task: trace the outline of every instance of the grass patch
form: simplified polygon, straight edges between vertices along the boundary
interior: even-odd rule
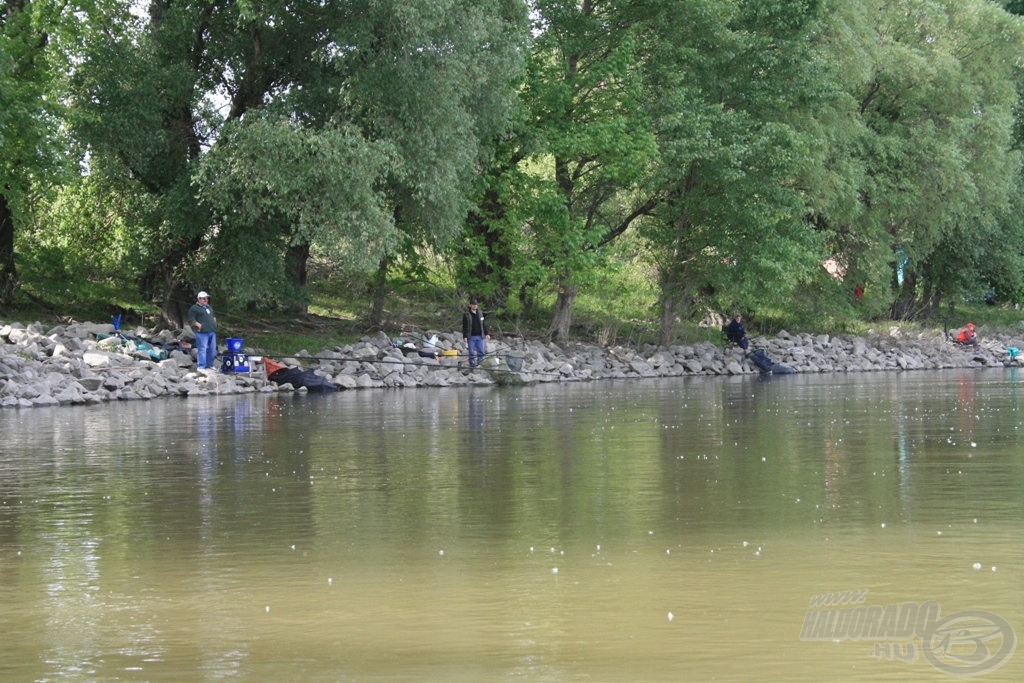
[[[281,314],[248,317],[232,316],[225,320],[218,315],[219,321],[218,338],[222,340],[230,337],[243,338],[246,352],[275,356],[292,356],[304,350],[312,354],[338,346],[349,344],[363,336],[359,331],[345,321],[323,316],[307,315],[298,317]]]

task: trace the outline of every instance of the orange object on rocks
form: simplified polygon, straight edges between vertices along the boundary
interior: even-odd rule
[[[264,366],[266,369],[266,373],[268,377],[278,371],[286,367],[286,366],[280,363],[274,361],[268,358],[264,358],[263,361]]]

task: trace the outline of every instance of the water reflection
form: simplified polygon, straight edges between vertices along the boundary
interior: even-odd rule
[[[1024,468],[1014,372],[961,372],[945,374],[698,379],[529,387],[227,397],[32,411],[0,411],[0,596],[6,607],[0,619],[0,674],[13,680],[493,680],[519,676],[534,680],[935,680],[930,665],[869,656],[869,644],[800,641],[809,601],[814,595],[864,587],[875,604],[936,600],[944,610],[987,609],[1020,626]],[[987,680],[1018,680],[1022,663],[1013,657]]]

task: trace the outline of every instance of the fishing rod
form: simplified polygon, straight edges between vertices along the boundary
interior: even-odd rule
[[[329,356],[316,356],[298,355],[286,353],[263,353],[264,356],[270,355],[280,357],[293,358],[297,360],[305,360],[328,361],[341,363],[352,362],[410,365],[416,367],[424,367],[442,369],[461,368],[465,369],[469,366],[457,365],[445,365],[438,362],[434,363],[419,361],[411,361],[393,358],[372,359],[352,358],[340,358]],[[468,354],[458,354],[456,355],[441,356],[441,358],[464,358]],[[497,353],[487,354],[497,356]],[[473,367],[468,369],[477,369]]]
[[[328,361],[341,363],[352,362],[373,364],[377,363],[386,364],[397,364],[405,366],[424,367],[431,369],[459,369],[475,371],[503,371],[518,374],[525,372],[521,370],[514,371],[507,367],[507,361],[504,368],[487,368],[482,366],[448,365],[417,361],[409,361],[391,358],[387,358],[371,360],[355,358],[338,358],[327,356],[297,356],[293,354],[263,354],[264,356],[269,355],[292,358],[299,360],[305,360]],[[541,376],[563,376],[559,373],[525,371],[526,374]],[[482,358],[493,357],[501,359],[503,355],[508,358],[509,354],[501,354],[497,352],[489,352]],[[454,356],[440,356],[444,358],[461,358],[468,357],[468,354],[458,354]]]
[[[504,368],[492,368],[482,367],[483,361],[490,357],[499,359],[520,356],[506,353],[488,352],[481,357],[481,362],[475,366],[455,365],[457,366],[446,365],[439,362],[408,361],[404,359],[385,358],[372,360],[355,358],[338,358],[326,356],[299,356],[289,353],[278,353],[262,351],[255,353],[240,351],[216,352],[214,358],[221,361],[229,357],[234,358],[238,356],[272,356],[321,361],[378,363],[385,364],[400,364],[404,366],[423,367],[434,369],[452,368],[489,371],[500,370],[517,374],[521,373],[523,369],[512,370],[506,359]],[[465,359],[471,356],[467,353],[446,354],[437,344],[436,335],[429,340],[420,332],[403,332],[398,339],[411,337],[431,348],[437,349],[432,357],[437,361],[443,358]],[[143,338],[126,335],[120,329],[123,318],[123,313],[110,317],[114,330],[114,336],[126,341],[147,341]],[[528,374],[537,376],[562,377],[562,373],[556,373],[537,371],[528,371]],[[404,353],[407,349],[391,339],[391,347]],[[179,349],[188,353],[192,349]],[[229,314],[221,317],[232,318]]]
[[[354,362],[359,363],[399,364],[404,366],[423,367],[430,369],[461,369],[491,371],[495,370],[519,373],[523,370],[512,370],[506,359],[504,368],[492,368],[482,367],[481,363],[476,366],[456,365],[446,365],[439,362],[442,358],[463,359],[468,358],[469,354],[460,353],[452,354],[444,354],[439,350],[434,356],[436,362],[414,361],[392,358],[371,359],[352,358],[340,358],[329,356],[319,356],[297,355],[285,352],[279,353],[254,350],[259,352],[255,353],[249,350],[238,352],[222,352],[218,351],[215,355],[215,359],[222,360],[229,357],[234,358],[238,356],[257,357],[271,356],[293,358],[300,360],[328,361],[342,363]],[[513,354],[494,352],[485,353],[480,362],[490,357],[501,359],[513,356]],[[537,371],[528,374],[539,376],[561,376],[561,374]],[[133,341],[130,337],[126,337],[123,333],[117,331],[111,336],[127,341]],[[399,346],[392,346],[399,351],[403,349]]]
[[[454,369],[474,371],[496,372],[505,372],[518,375],[523,374],[539,377],[564,377],[561,373],[537,371],[512,370],[505,361],[505,367],[496,367],[490,368],[479,365],[475,366],[459,365],[446,365],[439,362],[408,361],[400,359],[390,358],[375,359],[345,358],[338,358],[327,356],[299,356],[288,353],[268,353],[261,351],[257,353],[248,352],[228,353],[218,352],[215,357],[218,361],[228,357],[247,356],[250,360],[254,357],[263,358],[270,356],[275,356],[281,358],[293,358],[297,360],[326,361],[341,363],[398,364],[405,366],[420,367],[437,370],[442,369]],[[123,369],[124,366],[92,367],[93,372],[113,371]],[[511,355],[495,352],[488,352],[482,358],[494,357],[499,359]],[[469,354],[446,355],[440,358],[466,358]]]

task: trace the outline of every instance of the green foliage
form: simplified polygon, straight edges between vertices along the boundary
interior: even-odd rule
[[[514,92],[512,88],[519,71],[524,28],[522,4],[507,0],[456,2],[450,0],[410,3],[399,0],[379,0],[368,3],[341,28],[355,55],[340,55],[347,78],[344,101],[348,114],[369,139],[385,141],[395,153],[388,169],[386,189],[397,226],[410,236],[413,247],[425,243],[444,246],[462,231],[478,165],[484,153],[480,142],[502,132]]]
[[[384,254],[395,247],[396,237],[390,213],[378,188],[393,158],[388,146],[367,141],[351,126],[304,127],[284,118],[256,115],[225,127],[217,146],[204,157],[192,180],[198,197],[210,207],[217,229],[210,239],[207,263],[202,269],[241,298],[271,298],[285,279],[285,254],[288,247],[314,244],[325,257],[344,263],[351,272],[370,273]],[[261,278],[251,278],[255,267],[263,271]]]
[[[411,317],[402,299],[436,301],[437,314],[447,320],[471,291],[508,325],[563,332],[603,338],[698,335],[691,323],[711,312],[740,307],[756,324],[843,329],[883,316],[939,315],[950,306],[991,297],[1017,303],[1024,294],[1024,218],[1020,54],[1024,39],[1019,3],[981,0],[599,0],[422,0],[155,2],[144,9],[127,0],[9,3],[0,23],[0,296],[15,286],[14,249],[30,292],[117,289],[141,308],[158,301],[168,322],[198,281],[243,304],[312,309],[356,320],[372,309],[382,322]],[[896,261],[905,258],[903,284],[895,282]]]
[[[605,261],[601,247],[617,237],[639,216],[637,209],[646,199],[635,191],[656,160],[655,140],[642,103],[644,88],[638,67],[640,42],[617,3],[599,4],[549,0],[535,4],[535,37],[522,94],[522,125],[516,129],[518,150],[515,162],[494,178],[498,196],[516,201],[502,208],[516,216],[527,236],[523,256],[532,266],[519,272],[540,275],[524,286],[565,293],[559,298],[552,330],[562,337],[569,328],[574,293],[591,287]],[[507,191],[505,183],[516,183],[516,192]]]
[[[657,332],[655,311],[658,298],[657,278],[653,268],[651,255],[632,232],[616,243],[608,257],[609,267],[600,269],[589,286],[582,291],[576,302],[575,329],[581,337],[603,344],[650,342],[657,341]]]
[[[144,217],[152,264],[144,279],[164,288],[163,298],[170,303],[190,282],[201,281],[245,300],[301,299],[307,255],[315,252],[342,262],[353,272],[368,272],[386,256],[422,245],[451,241],[461,229],[481,152],[480,140],[500,130],[513,94],[512,84],[521,61],[522,3],[367,0],[333,4],[313,0],[230,3],[193,2],[155,3],[146,19],[138,20],[117,0],[98,0],[86,14],[85,40],[74,44],[75,131],[90,149],[90,164],[105,172],[104,180],[132,194],[153,196],[155,210]]]
[[[825,230],[832,252],[849,265],[852,274],[879,291],[893,275],[880,267],[897,248],[909,259],[897,314],[910,315],[936,307],[942,298],[989,279],[984,246],[1006,237],[1009,202],[1020,193],[1020,163],[1012,136],[1018,72],[1015,56],[1022,42],[1021,24],[988,2],[910,1],[894,6],[881,0],[838,5],[824,33],[822,58],[835,61],[835,71],[858,75],[845,81],[849,97],[834,99],[833,115],[849,123],[844,132],[828,133],[832,148],[826,153],[833,175],[816,177],[823,188],[841,188],[841,192],[814,192],[814,221]],[[1004,268],[1001,277],[1017,278]]]
[[[63,110],[59,53],[52,48],[51,35],[58,27],[66,8],[52,6],[49,2],[5,2],[0,11],[0,304],[12,299],[20,280],[15,254],[17,232],[34,221],[33,195],[42,191],[60,175],[68,160],[62,148],[68,142],[58,122]]]
[[[819,105],[826,83],[807,52],[808,37],[816,27],[816,3],[734,3],[725,1],[692,3],[701,9],[694,22],[690,13],[676,13],[666,5],[650,2],[651,21],[674,40],[653,39],[650,57],[644,64],[651,90],[649,106],[657,126],[662,163],[650,184],[662,201],[640,228],[655,254],[661,287],[662,340],[671,340],[673,320],[702,311],[703,307],[756,309],[791,301],[795,291],[809,281],[821,260],[821,242],[806,223],[806,198],[799,184],[805,158],[814,141],[806,119]]]
[[[51,169],[59,157],[58,148],[65,140],[50,127],[61,112],[56,84],[60,82],[52,70],[54,57],[47,49],[47,35],[53,28],[53,21],[43,3],[6,3],[0,17],[0,192],[9,197],[17,197],[30,189],[33,183]]]
[[[142,248],[148,241],[139,233],[139,224],[129,219],[139,214],[141,208],[131,206],[132,197],[112,192],[90,176],[83,176],[75,183],[68,183],[52,193],[39,198],[37,205],[38,220],[19,233],[17,242],[27,274],[34,282],[52,278],[72,280],[76,278],[92,282],[106,281],[131,290],[151,256]]]

